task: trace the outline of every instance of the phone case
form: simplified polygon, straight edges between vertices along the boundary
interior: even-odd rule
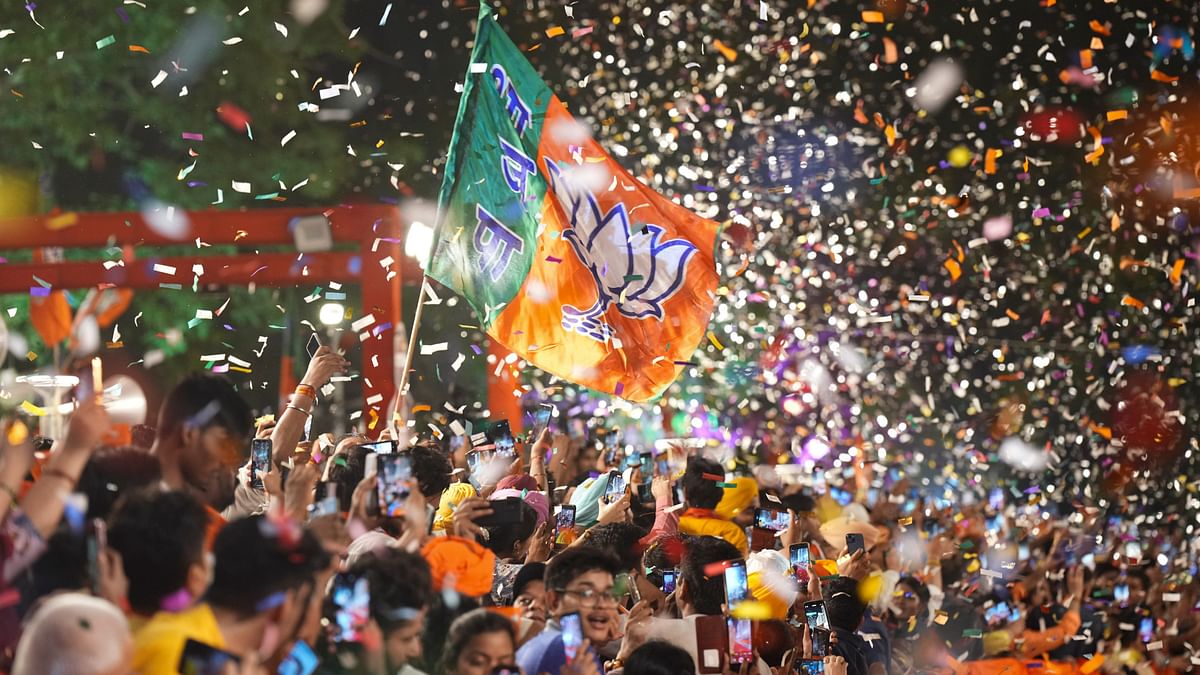
[[[704,615],[695,618],[698,663],[697,672],[704,675],[715,675],[724,672],[724,664],[729,652],[728,631],[725,617],[721,615],[710,616]]]

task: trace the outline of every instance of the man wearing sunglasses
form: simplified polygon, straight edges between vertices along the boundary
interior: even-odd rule
[[[544,631],[521,647],[517,653],[517,661],[523,672],[552,675],[558,675],[566,663],[566,654],[559,618],[572,613],[579,613],[583,636],[590,648],[579,652],[578,658],[594,658],[601,673],[603,668],[598,656],[598,650],[617,635],[619,623],[616,594],[614,589],[615,577],[621,570],[621,563],[606,550],[578,544],[553,557],[547,565],[544,579],[546,604],[551,618]]]

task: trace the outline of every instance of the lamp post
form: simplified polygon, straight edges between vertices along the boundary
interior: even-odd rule
[[[318,316],[320,323],[326,327],[326,343],[332,350],[337,343],[340,327],[345,317],[345,309],[342,304],[335,302],[328,302],[321,306]],[[346,425],[344,406],[344,382],[339,378],[334,378],[334,393],[331,401],[330,410],[333,417],[332,428],[335,438],[339,438],[345,433]]]

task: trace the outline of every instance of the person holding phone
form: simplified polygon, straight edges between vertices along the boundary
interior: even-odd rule
[[[689,457],[681,482],[686,508],[680,516],[679,529],[681,533],[698,536],[714,536],[723,539],[732,545],[744,556],[748,553],[748,544],[744,531],[730,520],[721,518],[715,511],[723,497],[724,470],[719,463],[698,456]]]
[[[543,632],[522,646],[517,653],[517,663],[525,673],[559,675],[567,663],[567,652],[561,618],[568,615],[577,616],[581,636],[590,646],[584,653],[594,659],[598,672],[605,672],[596,651],[614,639],[618,632],[618,600],[614,594],[615,576],[621,571],[620,562],[605,550],[581,544],[572,547],[554,556],[547,565],[545,579],[547,605],[551,620]]]

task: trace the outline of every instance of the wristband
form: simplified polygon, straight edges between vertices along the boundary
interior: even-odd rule
[[[310,385],[302,384],[298,384],[295,390],[295,394],[298,395],[306,396],[314,400],[316,399],[317,393],[316,389]]]

